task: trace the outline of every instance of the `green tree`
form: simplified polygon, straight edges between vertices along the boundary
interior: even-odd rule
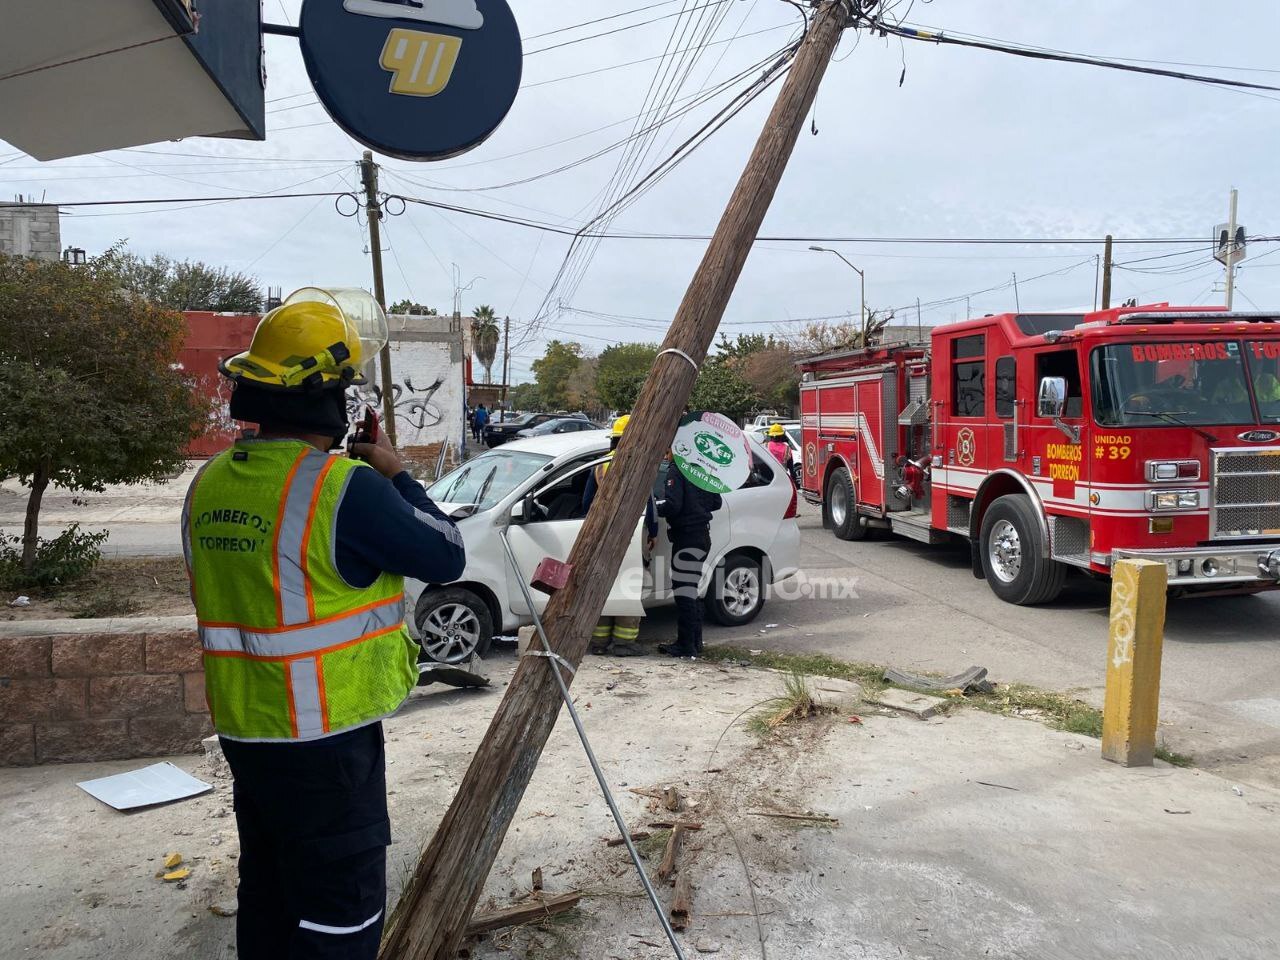
[[[512,387],[510,391],[510,408],[514,410],[540,412],[545,409],[537,384],[532,382],[525,382]]]
[[[608,347],[599,356],[596,370],[595,383],[596,392],[605,407],[621,412],[628,411],[634,406],[642,386],[656,359],[658,348],[655,344],[627,343]]]
[[[162,479],[183,465],[187,446],[204,431],[213,412],[213,403],[198,397],[176,361],[187,330],[182,316],[124,292],[111,253],[80,267],[0,255],[0,458],[0,478],[16,478],[29,487],[21,557],[22,572],[29,577],[35,573],[38,544],[38,520],[42,497],[51,482],[70,490],[100,491],[108,484]]]
[[[117,274],[123,287],[156,306],[176,310],[254,313],[261,311],[263,299],[261,290],[255,278],[223,268],[215,268],[196,261],[177,261],[158,253],[148,259],[124,250],[122,244],[118,244],[102,255],[102,264]]]
[[[759,398],[755,390],[734,368],[732,364],[713,360],[705,363],[696,381],[690,402],[691,409],[718,412],[732,419],[740,421],[759,404]]]
[[[578,343],[553,340],[547,344],[543,357],[533,361],[532,368],[544,409],[559,410],[567,408],[570,404],[569,381],[581,363],[582,347]]]
[[[493,308],[487,304],[475,307],[472,316],[472,335],[475,355],[485,370],[485,384],[493,383],[491,373],[500,337],[500,331]]]
[[[730,340],[726,333],[721,332],[720,339],[715,345],[716,354],[719,358],[740,360],[760,352],[778,347],[779,343],[773,335],[757,334],[739,334],[735,340]]]
[[[419,316],[439,316],[436,308],[427,306],[407,299],[402,299],[389,306],[387,310],[388,314]]]

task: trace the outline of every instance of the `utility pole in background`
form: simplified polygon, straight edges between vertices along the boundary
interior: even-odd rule
[[[852,17],[848,0],[824,0],[814,13],[762,132],[680,306],[635,405],[630,423],[569,557],[570,574],[565,585],[551,596],[542,618],[550,651],[575,668],[580,662],[652,486],[652,477],[673,437],[696,378],[775,193],[842,32]],[[556,660],[530,655],[522,658],[448,809],[422,855],[400,901],[397,920],[383,944],[382,960],[453,960],[477,900],[562,707]]]
[[[1105,310],[1110,309],[1111,298],[1113,243],[1113,235],[1106,234],[1103,258],[1101,308]]]
[[[510,357],[509,342],[510,319],[508,315],[504,318],[503,341],[502,404],[500,410],[500,422],[505,422],[505,415],[509,401],[509,361]]]
[[[1227,255],[1225,259],[1226,279],[1225,283],[1226,299],[1225,305],[1227,310],[1233,309],[1234,291],[1235,258],[1237,221],[1237,190],[1232,188],[1230,194]]]
[[[1015,295],[1015,305],[1016,309],[1020,314],[1020,300],[1016,272],[1012,273],[1012,282]]]
[[[920,342],[923,343],[921,306],[919,296],[916,299],[917,323],[917,337]]]
[[[366,206],[373,271],[375,298],[385,312],[386,307],[380,229],[382,211],[378,197],[378,168],[373,159],[371,151],[364,151],[361,165],[362,180],[366,194]],[[393,446],[397,441],[389,341],[383,348],[380,355],[380,368],[383,417],[383,425]]]

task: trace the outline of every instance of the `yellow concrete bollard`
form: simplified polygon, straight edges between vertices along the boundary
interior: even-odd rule
[[[1128,766],[1149,766],[1153,764],[1158,716],[1162,647],[1166,608],[1167,568],[1163,563],[1134,559],[1121,559],[1112,570],[1112,593],[1103,721],[1102,758]]]

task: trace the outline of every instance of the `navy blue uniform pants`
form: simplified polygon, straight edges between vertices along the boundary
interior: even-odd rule
[[[675,647],[678,655],[691,656],[701,653],[703,646],[702,634],[703,608],[698,596],[698,588],[711,547],[709,526],[691,530],[670,531],[672,564],[672,582],[677,611],[678,637]]]
[[[234,778],[233,796],[240,841],[237,929],[237,952],[240,960],[313,960],[375,960],[382,934],[386,896],[385,864],[390,835],[386,801],[385,768],[382,725],[378,723],[322,740],[300,743],[249,743],[220,740]]]

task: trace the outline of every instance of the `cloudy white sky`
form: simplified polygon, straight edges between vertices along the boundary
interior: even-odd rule
[[[1172,80],[848,33],[820,93],[812,133],[804,132],[762,234],[804,237],[1095,238],[1204,238],[1226,214],[1228,189],[1240,188],[1240,219],[1252,234],[1280,234],[1276,157],[1280,142],[1280,93],[1250,95]],[[695,0],[675,0],[629,16],[540,38],[534,36],[658,2],[653,0],[512,0],[526,43],[525,84],[505,124],[470,154],[434,165],[383,160],[385,190],[577,227],[593,213],[618,161],[618,152],[515,188],[491,189],[588,156],[627,134],[655,70],[660,56],[680,19],[674,17],[539,53],[540,48],[677,12]],[[50,201],[350,189],[360,149],[314,104],[296,40],[268,37],[268,138],[263,144],[200,139],[41,164],[0,143],[0,196],[44,194]],[[1274,39],[1280,9],[1266,0],[1233,3],[961,0],[905,1],[896,10],[916,25],[1089,54],[1201,65],[1185,69],[1280,86]],[[124,237],[133,250],[228,265],[286,290],[308,284],[369,285],[370,266],[359,224],[336,213],[331,199],[289,199],[178,209],[85,210],[63,218],[63,242],[95,252]],[[883,307],[974,296],[925,308],[925,324],[1014,308],[1013,273],[1023,309],[1068,309],[1093,305],[1097,245],[938,245],[847,242],[833,244],[866,272],[868,304]],[[387,224],[387,294],[449,308],[458,266],[464,310],[489,302],[519,330],[534,316],[566,253],[566,237],[412,206]],[[659,339],[703,250],[698,242],[605,240],[568,305],[582,311],[652,319],[610,320],[562,310],[552,315],[512,362],[518,382],[547,338],[576,339],[593,351],[619,340]],[[807,251],[808,243],[758,242],[725,318],[726,331],[765,331],[856,309],[857,277],[833,256]],[[614,231],[705,234],[712,230],[776,91],[774,87],[615,221]],[[715,40],[696,63],[681,95],[706,89],[770,55],[797,34],[798,11],[780,0],[722,0],[728,9]],[[1114,297],[1204,304],[1221,300],[1206,244],[1119,246],[1119,263],[1178,252],[1116,273]],[[1280,258],[1263,258],[1280,244],[1257,243],[1239,274],[1240,308],[1275,306],[1280,299]],[[725,95],[661,131],[648,165],[687,137],[728,100]],[[266,0],[267,19],[296,23],[301,0]]]

